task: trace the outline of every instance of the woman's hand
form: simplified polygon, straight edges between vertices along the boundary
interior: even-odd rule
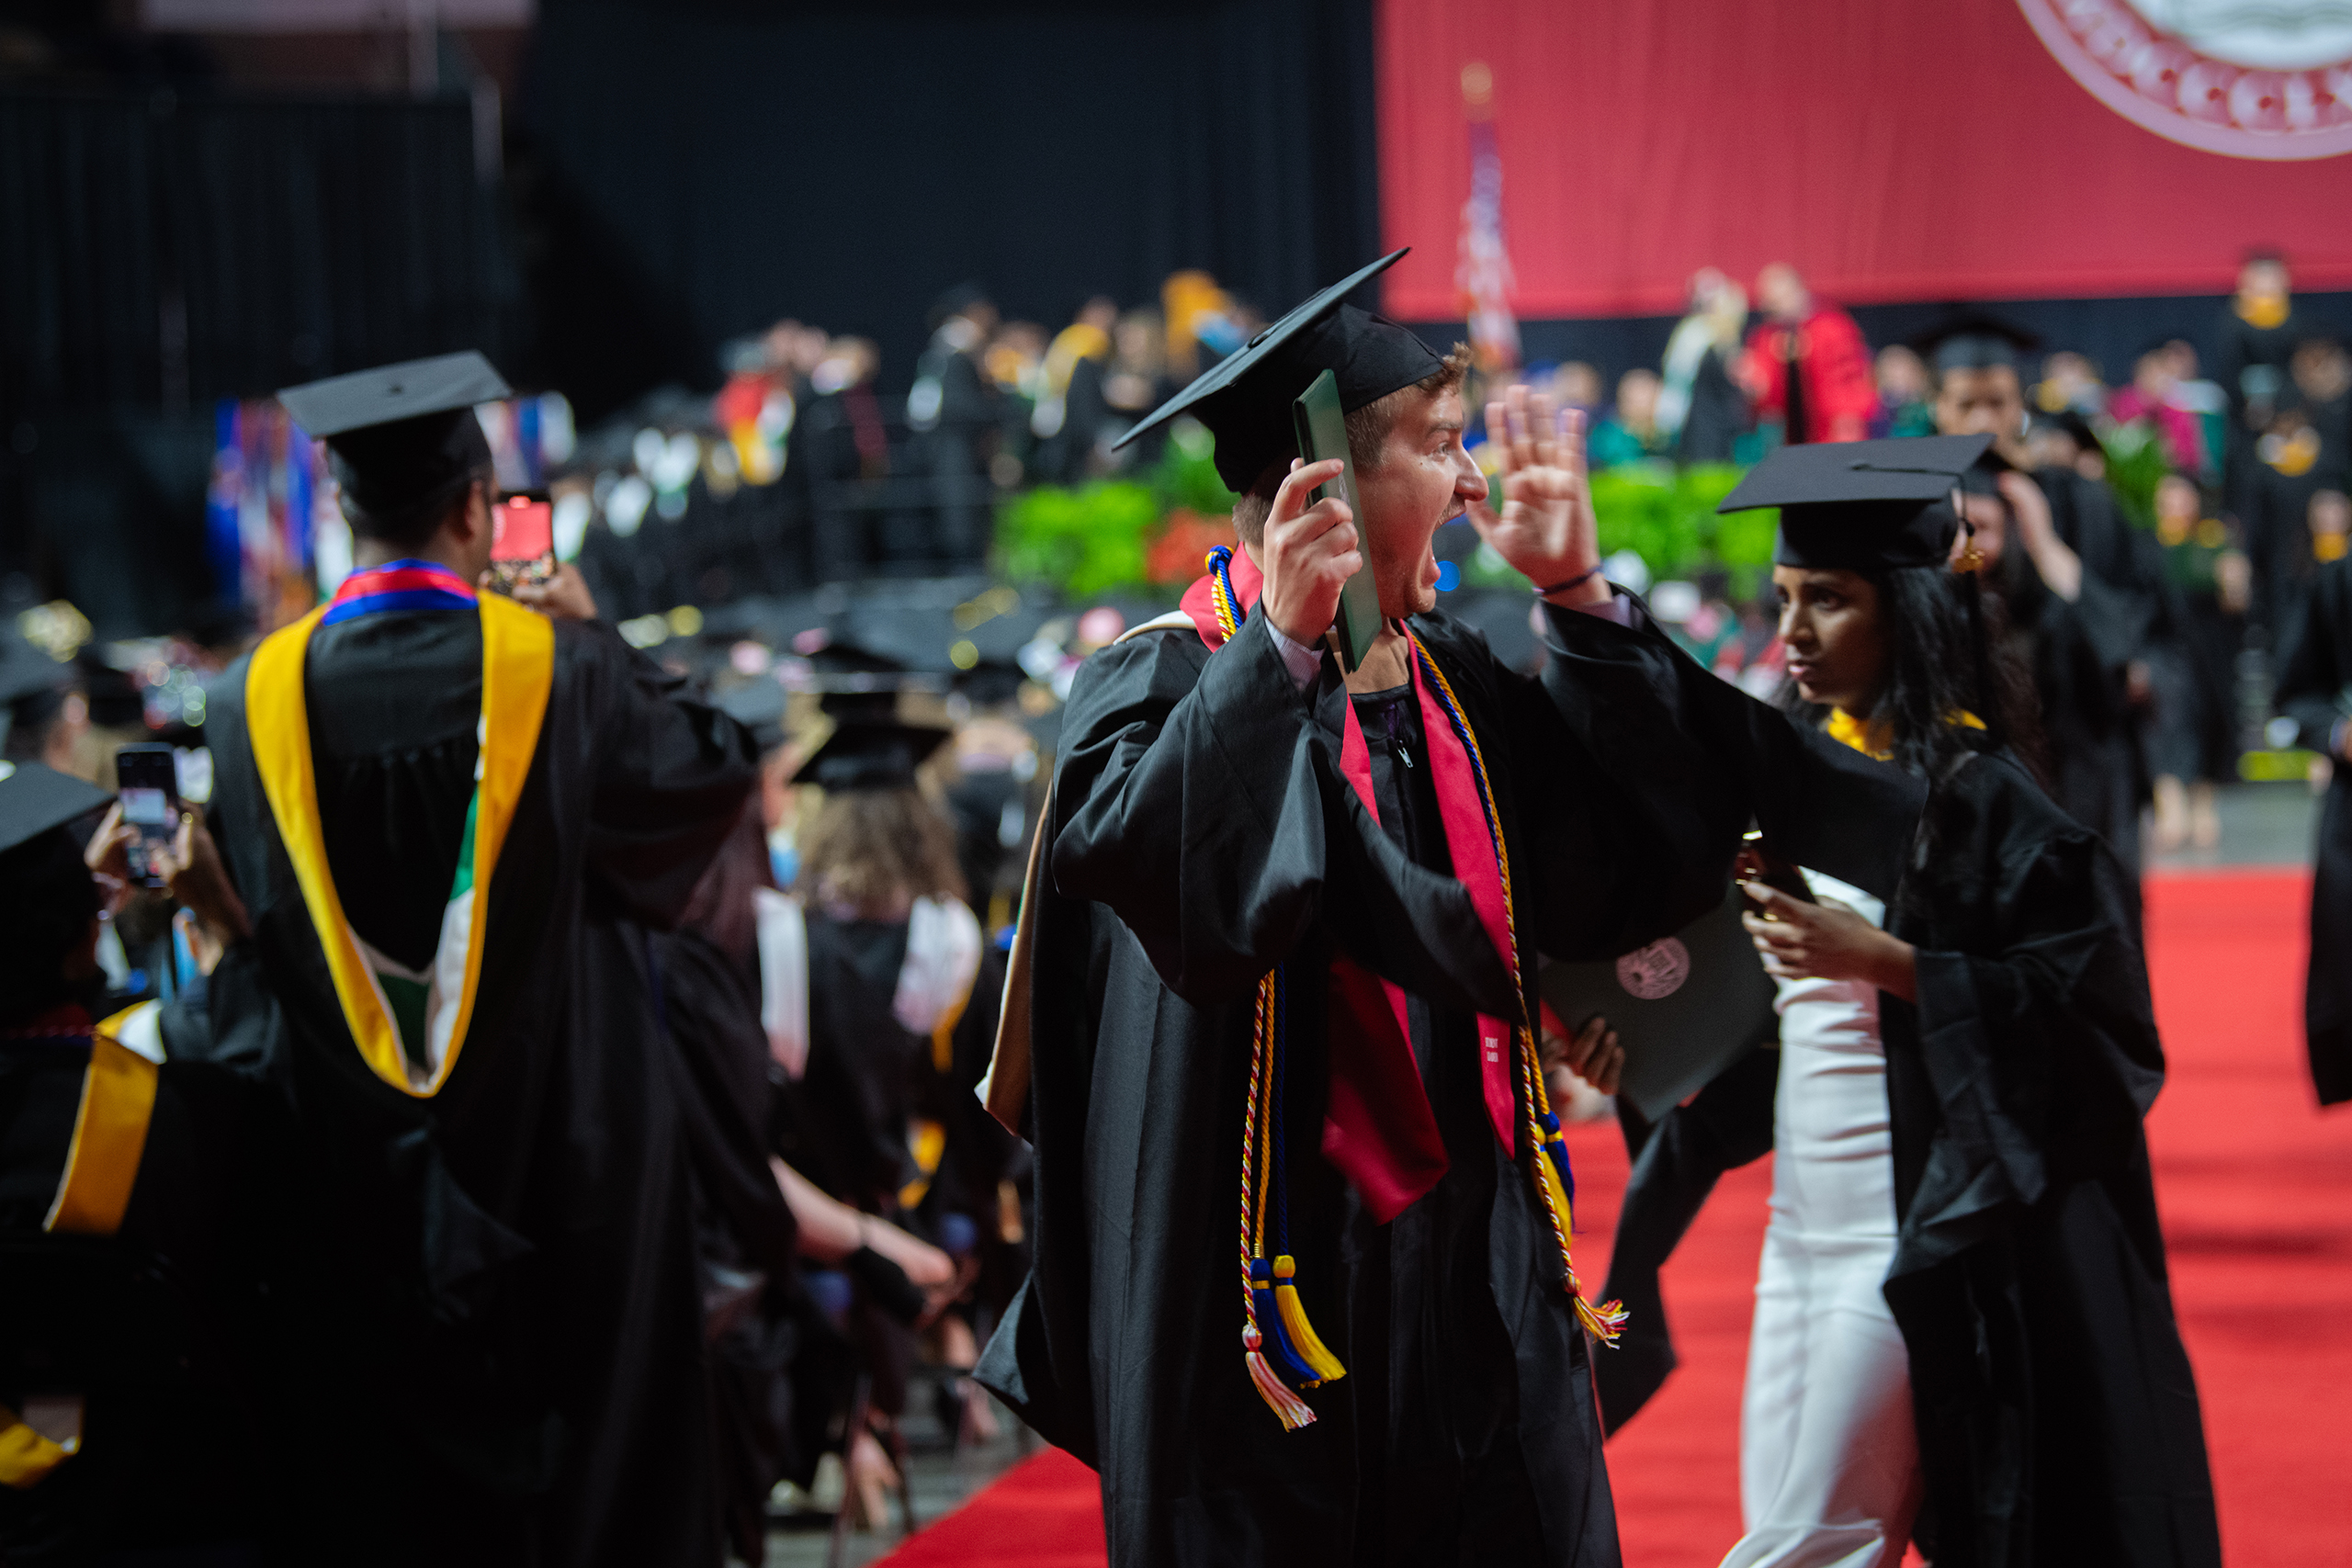
[[[1542,1038],[1542,1055],[1547,1088],[1555,1100],[1566,1099],[1570,1084],[1554,1089],[1555,1074],[1572,1073],[1602,1095],[1615,1095],[1620,1086],[1624,1055],[1618,1035],[1609,1029],[1604,1016],[1597,1014],[1586,1021],[1572,1039],[1555,1032],[1546,1032]]]
[[[1498,510],[1473,502],[1466,514],[1486,543],[1538,587],[1567,581],[1598,568],[1598,535],[1587,473],[1581,413],[1572,409],[1555,413],[1548,397],[1514,385],[1504,400],[1487,405],[1487,443],[1500,463],[1497,479],[1503,499]],[[1575,588],[1555,596],[1562,604],[1596,604],[1609,600],[1611,592],[1596,571]]]
[[[1763,883],[1743,882],[1742,890],[1765,911],[1743,913],[1743,924],[1762,958],[1766,972],[1777,979],[1812,977],[1863,982],[1907,1000],[1916,1000],[1916,950],[1835,900],[1814,904],[1792,897]]]
[[[1256,554],[1265,580],[1261,601],[1273,626],[1296,644],[1317,647],[1336,619],[1342,588],[1365,561],[1350,508],[1335,495],[1308,505],[1307,497],[1316,487],[1338,479],[1345,465],[1336,457],[1306,465],[1295,460],[1276,494]]]

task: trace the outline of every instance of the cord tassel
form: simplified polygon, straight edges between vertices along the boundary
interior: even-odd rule
[[[1287,1316],[1277,1299],[1268,1260],[1261,1257],[1252,1263],[1252,1291],[1255,1319],[1263,1334],[1262,1354],[1268,1365],[1284,1382],[1303,1388],[1313,1388],[1322,1378],[1288,1332]]]
[[[1243,1337],[1246,1364],[1250,1377],[1261,1396],[1282,1422],[1286,1431],[1295,1431],[1312,1424],[1316,1418],[1312,1410],[1289,1389],[1272,1371],[1260,1351],[1261,1336],[1253,1322],[1245,1326]]]
[[[1295,1260],[1286,1255],[1275,1258],[1272,1269],[1275,1282],[1274,1294],[1286,1339],[1318,1383],[1334,1382],[1345,1377],[1347,1371],[1332,1352],[1319,1340],[1307,1318],[1294,1284]]]

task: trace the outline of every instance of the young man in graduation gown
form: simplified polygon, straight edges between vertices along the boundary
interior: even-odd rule
[[[2025,447],[2026,407],[2020,355],[2039,340],[1997,318],[1968,311],[1921,341],[1934,377],[1936,420],[1941,435],[1990,435],[1994,442],[1971,486],[1985,512],[2006,513],[2024,548],[2009,551],[1992,583],[2002,595],[2011,629],[2025,642],[2041,705],[2043,741],[2054,799],[2075,818],[2102,836],[2136,878],[2140,864],[2140,814],[2152,791],[2136,712],[2148,686],[2144,660],[2153,640],[2164,634],[2162,570],[2150,540],[2125,523],[2106,484],[2063,467],[2032,468]]]
[[[1916,1463],[1925,1493],[1917,1537],[1938,1568],[2097,1562],[2208,1568],[2220,1557],[2199,1405],[2173,1311],[2142,1122],[2165,1071],[2125,875],[2108,848],[2054,806],[2008,740],[2028,683],[1973,641],[1964,586],[1945,571],[1958,522],[1935,493],[1973,458],[1967,442],[1868,443],[1827,465],[1785,450],[1755,469],[1724,507],[1780,505],[1779,578],[1819,606],[1793,645],[1815,681],[1882,659],[1888,672],[1855,706],[1773,709],[1601,624],[1570,623],[1562,655],[1591,685],[1653,695],[1750,786],[1768,843],[1778,822],[1807,815],[1804,744],[1825,733],[1898,763],[1928,791],[1916,828],[1896,836],[1858,816],[1828,826],[1848,852],[1901,868],[1879,931],[1860,915],[1761,891],[1772,924],[1750,923],[1779,976],[1862,982],[1875,993],[1871,1016],[1832,1015],[1846,1051],[1871,1033],[1883,1051],[1883,1104],[1849,1121],[1833,1153],[1782,1151],[1777,1158],[1815,1161],[1810,1201],[1827,1215],[1880,1179],[1893,1189],[1886,1224],[1790,1237],[1816,1250],[1809,1273],[1781,1276],[1776,1292],[1829,1296],[1828,1280],[1882,1245],[1883,1312],[1900,1330],[1906,1376],[1917,1458],[1868,1443],[1870,1406],[1837,1407],[1868,1354],[1857,1347],[1832,1369],[1763,1360],[1792,1340],[1758,1338],[1748,1375],[1796,1387],[1806,1409],[1791,1452],[1755,1456],[1797,1475],[1846,1472],[1843,1514],[1814,1517],[1815,1544],[1908,1517],[1859,1498],[1893,1495],[1884,1467]],[[1717,1171],[1764,1154],[1774,1143],[1774,1095],[1744,1063],[1663,1119],[1628,1188],[1611,1272],[1655,1274]],[[1834,1099],[1838,1086],[1783,1066],[1780,1094]],[[1876,617],[1840,649],[1823,624]],[[1612,1426],[1629,1417],[1654,1382],[1609,1412]],[[1818,871],[1817,849],[1806,844],[1787,856]],[[1656,1280],[1625,1280],[1654,1301]],[[1857,1055],[1844,1081],[1871,1067]]]
[[[719,1561],[683,1134],[660,1054],[641,928],[674,921],[755,781],[748,738],[598,623],[572,577],[526,593],[556,617],[476,587],[490,562],[495,479],[473,405],[507,390],[481,355],[467,353],[317,382],[280,395],[299,424],[327,441],[359,566],[327,604],[266,640],[216,687],[209,732],[217,772],[212,812],[225,858],[255,927],[252,949],[284,1012],[277,1073],[300,1119],[313,1247],[315,1403],[287,1414],[289,1459],[307,1463],[315,1518],[345,1561],[715,1564]]]
[[[1600,580],[1577,439],[1540,404],[1488,412],[1503,469],[1501,507],[1461,446],[1463,350],[1442,359],[1404,328],[1341,302],[1393,255],[1302,305],[1145,423],[1189,411],[1212,429],[1241,536],[1169,616],[1093,656],[1072,686],[1057,778],[1015,946],[1035,966],[1008,988],[1007,1017],[1029,1021],[998,1055],[1028,1045],[1038,1213],[1035,1270],[983,1357],[979,1375],[1040,1432],[1099,1469],[1114,1563],[1617,1563],[1616,1529],[1592,1405],[1589,1334],[1614,1332],[1614,1314],[1583,1297],[1569,1263],[1569,1181],[1526,1028],[1537,954],[1613,955],[1674,929],[1719,897],[1744,809],[1720,777],[1638,722],[1613,726],[1569,682],[1521,677],[1435,607],[1434,527],[1467,508],[1487,540],[1532,579],[1549,621],[1622,614],[1660,637]],[[1341,465],[1296,466],[1292,401],[1328,369],[1348,412],[1362,513],[1309,494]],[[1369,567],[1385,620],[1351,672],[1320,647],[1350,574]]]
[[[2318,565],[2305,591],[2305,602],[2284,647],[2276,699],[2280,712],[2296,722],[2302,746],[2332,758],[2335,770],[2321,817],[2312,893],[2306,1003],[2307,1046],[2314,1088],[2322,1105],[2352,1100],[2352,558],[2341,558]]]

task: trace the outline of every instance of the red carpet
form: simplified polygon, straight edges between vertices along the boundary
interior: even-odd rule
[[[2235,1568],[2279,1568],[2347,1560],[2342,1506],[2352,1424],[2352,1111],[2317,1112],[2302,1063],[2300,1015],[2309,878],[2292,871],[2163,875],[2148,885],[2149,961],[2172,1071],[2149,1127],[2180,1316],[2203,1396],[2227,1561]],[[1667,1271],[1666,1290],[1684,1366],[1608,1451],[1629,1568],[1710,1568],[1737,1538],[1736,1459],[1738,1399],[1770,1173],[1761,1162],[1724,1182]],[[898,1568],[1073,1568],[1103,1561],[1092,1473],[1051,1451],[1027,1461],[885,1561]],[[1571,1129],[1580,1194],[1578,1272],[1600,1280],[1626,1164],[1613,1123]]]

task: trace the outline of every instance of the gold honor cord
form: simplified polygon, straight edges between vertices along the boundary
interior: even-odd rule
[[[306,648],[326,607],[270,636],[252,656],[246,684],[249,736],[256,768],[322,949],[351,1035],[366,1063],[384,1082],[415,1098],[437,1094],[458,1058],[470,1020],[481,968],[491,878],[535,754],[551,687],[555,635],[550,620],[501,597],[485,592],[478,602],[483,641],[482,725],[470,915],[468,919],[463,982],[447,1049],[424,1083],[412,1082],[390,1006],[344,914],[324,849],[311,748],[304,680]]]

